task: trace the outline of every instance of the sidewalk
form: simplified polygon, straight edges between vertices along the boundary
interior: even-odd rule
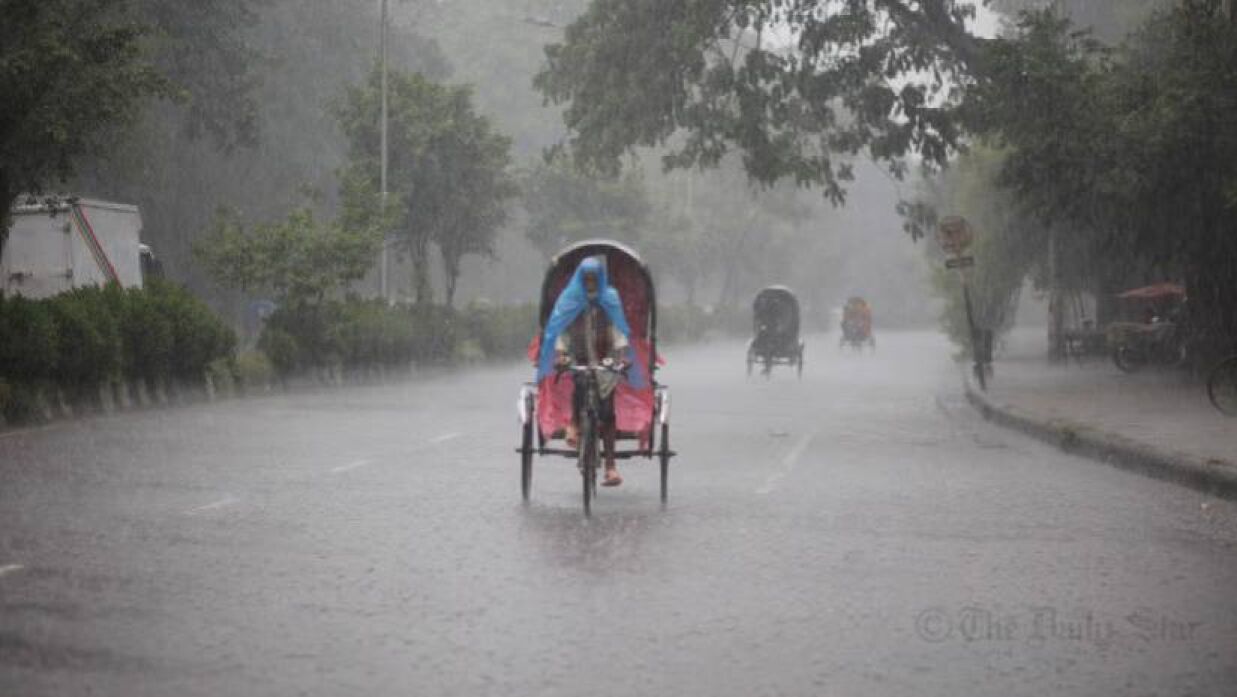
[[[1023,330],[1010,336],[1004,354],[997,358],[987,394],[981,394],[971,386],[968,390],[972,402],[993,419],[1076,452],[1216,493],[1237,494],[1237,420],[1220,414],[1210,405],[1203,387],[1180,372],[1151,369],[1135,374],[1122,373],[1108,358],[1094,357],[1083,363],[1048,364],[1043,333]]]

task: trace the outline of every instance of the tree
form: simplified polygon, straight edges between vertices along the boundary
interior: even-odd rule
[[[431,244],[439,246],[447,279],[447,304],[452,304],[461,258],[468,254],[490,254],[496,229],[506,220],[506,201],[517,193],[508,170],[510,139],[493,131],[488,119],[473,112],[470,87],[440,85],[418,74],[396,71],[389,74],[389,189],[401,217],[396,224],[402,247],[411,257],[416,303],[426,304],[432,301],[429,271]],[[364,201],[375,201],[380,188],[380,73],[375,70],[366,83],[350,87],[338,113],[350,143],[349,164],[346,171],[345,197],[352,197],[354,210],[365,210]]]
[[[250,28],[260,21],[258,8],[272,0],[218,0],[190,3],[161,0],[134,0],[134,13],[152,26],[150,55],[162,74],[183,92],[182,103],[174,107],[175,115],[190,140],[206,135],[225,150],[256,144],[259,134],[257,95],[261,73],[258,69],[265,57],[250,43]]]
[[[292,211],[284,221],[246,228],[236,212],[224,209],[219,212],[209,233],[195,245],[195,253],[218,283],[245,291],[271,291],[284,304],[294,307],[320,304],[331,294],[363,276],[371,267],[382,237],[373,227],[350,228],[339,224],[321,223],[307,207]]]
[[[4,95],[0,103],[0,249],[7,236],[12,206],[22,192],[37,193],[72,176],[79,158],[96,151],[117,128],[131,122],[147,97],[172,95],[168,82],[160,76],[143,51],[150,29],[135,22],[129,12],[131,4],[125,0],[0,0],[0,94]]]
[[[1112,265],[1155,266],[1186,281],[1192,328],[1204,349],[1228,349],[1237,338],[1237,280],[1231,270],[1237,266],[1237,207],[1230,193],[1237,184],[1237,134],[1227,116],[1237,111],[1237,27],[1224,14],[1220,0],[1185,0],[1155,14],[1116,51],[1102,50],[1051,13],[1024,14],[1018,39],[993,53],[994,79],[974,91],[971,115],[978,131],[995,134],[1008,152],[998,180],[1015,193],[1022,208],[1041,223],[1072,231],[1073,255],[1102,260],[1091,272],[1101,276]]]
[[[372,0],[305,2],[301,0],[212,0],[208,2],[172,2],[168,0],[130,0],[151,28],[150,61],[185,95],[179,102],[149,101],[134,125],[118,135],[109,147],[82,162],[72,186],[75,192],[140,205],[144,222],[144,240],[154,247],[171,275],[222,301],[232,294],[219,294],[192,254],[192,241],[208,227],[218,206],[240,210],[247,223],[276,219],[302,204],[302,187],[329,193],[325,207],[332,210],[348,145],[330,106],[347,84],[366,78],[377,50],[378,4]],[[441,76],[448,70],[435,44],[397,26],[391,29],[390,62],[395,66]]]
[[[591,175],[577,168],[571,158],[556,151],[523,175],[523,205],[528,215],[525,232],[529,240],[547,259],[567,244],[591,238],[604,238],[633,243],[639,240],[652,212],[643,180],[637,171],[612,178]]]
[[[854,176],[847,158],[862,152],[885,164],[898,177],[905,172],[904,156],[914,153],[928,164],[943,164],[960,146],[963,132],[956,112],[967,87],[984,69],[986,42],[969,34],[965,25],[975,8],[959,0],[709,0],[669,3],[657,0],[598,0],[566,30],[565,42],[546,47],[548,65],[534,83],[554,103],[566,103],[565,121],[572,133],[573,153],[583,164],[608,172],[617,171],[621,156],[635,146],[673,146],[663,162],[670,167],[715,166],[730,150],[740,150],[747,175],[766,185],[785,178],[806,186],[820,186],[835,204],[845,200],[843,183]]]

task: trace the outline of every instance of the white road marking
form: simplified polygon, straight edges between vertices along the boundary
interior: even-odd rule
[[[9,565],[0,566],[0,578],[11,573],[23,570],[25,566],[21,564],[7,564]]]
[[[764,484],[756,490],[757,494],[766,495],[772,492],[791,471],[817,433],[813,432],[801,438],[787,454],[783,459],[777,471],[770,475]]]
[[[360,459],[344,465],[333,468],[329,471],[333,473],[342,473],[358,469],[369,465],[372,461],[368,459]]]
[[[462,433],[449,433],[434,438],[429,441],[432,444],[439,444],[464,436]]]
[[[194,515],[201,513],[220,509],[239,502],[238,498],[232,496],[228,496],[223,499],[201,506],[190,509],[184,512],[188,515]]]

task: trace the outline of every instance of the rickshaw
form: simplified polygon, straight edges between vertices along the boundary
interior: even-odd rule
[[[870,307],[862,297],[852,296],[847,302],[843,309],[843,318],[841,324],[842,333],[839,342],[839,350],[849,344],[854,350],[859,351],[865,346],[874,351],[876,346],[874,337],[872,333]]]
[[[613,394],[616,425],[616,460],[657,459],[660,466],[660,496],[663,503],[667,500],[669,463],[675,454],[670,448],[670,397],[668,388],[654,379],[660,362],[657,352],[655,290],[648,267],[632,249],[614,241],[592,240],[570,245],[553,257],[545,274],[541,292],[538,333],[528,353],[532,361],[539,352],[541,337],[558,297],[583,259],[601,258],[612,286],[618,291],[631,333],[630,342],[634,358],[626,379],[619,380]],[[581,477],[584,514],[589,517],[597,489],[597,474],[601,458],[599,373],[617,369],[607,365],[572,367],[523,386],[516,404],[520,429],[521,491],[525,503],[530,499],[534,456],[558,456],[576,460]],[[584,392],[579,415],[575,414],[578,438],[575,448],[566,445],[566,429],[572,422],[573,396],[577,383]]]
[[[763,365],[762,373],[769,378],[774,365],[794,366],[801,378],[803,369],[805,344],[799,337],[800,310],[797,298],[787,286],[776,285],[764,288],[757,294],[753,303],[753,323],[754,335],[748,344],[746,355],[747,374],[751,375],[756,364]]]
[[[1123,371],[1129,373],[1135,372],[1150,364],[1169,366],[1183,365],[1187,357],[1186,335],[1181,320],[1187,296],[1184,287],[1174,283],[1165,282],[1125,291],[1116,296],[1123,301],[1123,314],[1132,321],[1118,321],[1110,323],[1106,330],[1114,364]]]

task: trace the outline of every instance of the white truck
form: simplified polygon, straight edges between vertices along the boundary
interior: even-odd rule
[[[158,267],[149,248],[141,243],[142,219],[137,206],[79,198],[62,198],[53,203],[18,204],[13,210],[12,223],[0,261],[0,290],[6,295],[21,295],[33,299],[49,297],[80,286],[105,284],[114,281],[125,287],[142,287],[144,275]]]

